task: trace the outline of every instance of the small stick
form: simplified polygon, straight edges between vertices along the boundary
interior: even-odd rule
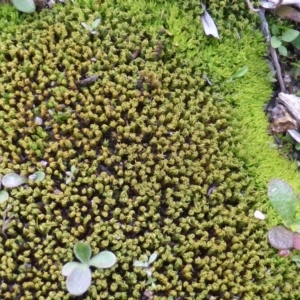
[[[275,49],[270,45],[270,51],[272,58],[277,74],[278,81],[280,86],[281,92],[286,93],[286,89],[282,76],[281,68],[279,63],[277,54]]]
[[[8,205],[8,206],[3,213],[3,220],[2,229],[2,233],[5,239],[7,239],[6,231],[12,218],[14,218],[14,215],[10,216],[7,220],[7,215],[8,211],[12,208],[12,205]]]
[[[263,9],[259,10],[258,14],[262,21],[262,31],[269,46],[272,62],[276,70],[276,72],[281,91],[281,92],[286,93],[286,89],[285,85],[283,81],[281,69],[278,59],[277,53],[275,49],[272,46],[270,41],[271,39],[268,23],[265,16],[265,11],[266,10]]]
[[[95,75],[88,77],[84,79],[77,81],[76,84],[80,86],[86,86],[90,85],[96,81],[97,81],[99,77],[98,75]]]

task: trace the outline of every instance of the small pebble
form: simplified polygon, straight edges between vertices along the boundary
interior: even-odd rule
[[[265,215],[261,212],[258,210],[257,209],[254,213],[254,217],[261,220],[265,220]]]
[[[43,123],[43,122],[42,118],[38,117],[35,117],[35,123],[39,125],[42,125]]]

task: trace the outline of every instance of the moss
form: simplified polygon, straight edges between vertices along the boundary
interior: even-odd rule
[[[133,261],[157,251],[160,255],[153,265],[157,288],[154,292],[154,299],[180,298],[193,299],[233,299],[296,299],[299,284],[295,266],[275,254],[265,239],[268,225],[253,218],[253,211],[258,207],[268,207],[265,195],[267,181],[273,176],[297,177],[288,163],[266,146],[267,137],[261,107],[271,93],[270,86],[262,80],[267,72],[266,64],[262,58],[266,48],[263,39],[255,30],[257,23],[254,15],[249,15],[244,3],[223,1],[217,5],[210,3],[210,11],[217,21],[222,40],[218,41],[203,35],[198,1],[183,2],[173,1],[112,1],[81,1],[55,6],[53,10],[25,16],[18,14],[14,24],[1,31],[0,58],[0,125],[0,174],[12,169],[26,176],[42,167],[47,175],[45,180],[12,190],[9,202],[14,206],[7,216],[14,215],[6,232],[8,238],[1,237],[0,294],[2,299],[69,299],[61,271],[63,264],[74,259],[72,249],[76,240],[87,240],[95,254],[106,248],[116,253],[119,263],[111,270],[94,270],[92,284],[83,299],[141,299],[147,287],[145,273],[133,267]],[[101,16],[98,36],[92,36],[81,26],[81,22],[88,23]],[[233,72],[247,64],[250,73],[234,82],[228,82]],[[66,186],[65,178],[72,165],[76,166],[75,180]],[[96,74],[100,77],[91,84],[81,87],[78,81]],[[37,116],[44,120],[42,125],[34,121]],[[0,6],[2,15],[6,8]]]

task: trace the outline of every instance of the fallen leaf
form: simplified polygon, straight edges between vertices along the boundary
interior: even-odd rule
[[[243,66],[245,67],[240,68],[237,72],[232,75],[231,80],[242,77],[248,72],[249,68],[247,66]]]
[[[207,35],[211,35],[216,38],[219,39],[219,36],[217,28],[215,24],[215,23],[212,18],[206,10],[205,5],[202,4],[204,11],[203,15],[201,17],[202,22],[205,34]]]

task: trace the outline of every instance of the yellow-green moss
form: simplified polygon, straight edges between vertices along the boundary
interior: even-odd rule
[[[274,176],[288,179],[296,188],[296,172],[267,145],[266,124],[260,108],[272,92],[264,79],[267,69],[263,56],[267,48],[260,33],[253,30],[258,26],[254,15],[249,14],[244,3],[223,1],[216,5],[214,0],[210,5],[210,11],[217,23],[221,37],[220,41],[204,36],[199,15],[202,10],[198,1],[110,1],[78,1],[64,5],[56,4],[53,10],[16,18],[16,25],[0,33],[0,102],[0,174],[12,170],[27,176],[38,169],[45,169],[46,180],[11,190],[9,202],[13,207],[7,216],[15,215],[6,232],[8,238],[1,237],[0,299],[69,299],[61,269],[65,263],[74,259],[72,249],[77,240],[87,240],[95,254],[104,249],[115,251],[119,261],[113,269],[93,271],[92,285],[82,299],[142,299],[146,287],[144,271],[133,268],[133,261],[157,251],[160,255],[153,265],[157,288],[153,299],[167,299],[169,295],[177,299],[297,299],[299,288],[296,267],[283,258],[279,258],[266,242],[267,223],[253,218],[254,209],[268,207],[265,194],[267,181]],[[81,26],[81,22],[89,23],[100,16],[99,36],[92,36]],[[229,83],[230,76],[245,64],[250,69],[244,78]],[[77,82],[96,73],[100,79],[82,88]],[[75,180],[65,185],[66,173],[72,165],[76,166]],[[43,124],[36,124],[35,116],[42,118]],[[2,203],[1,212],[7,207]]]

